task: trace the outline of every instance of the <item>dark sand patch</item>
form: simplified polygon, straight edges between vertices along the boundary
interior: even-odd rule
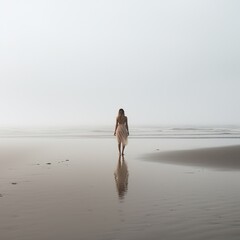
[[[240,145],[236,146],[230,146],[222,147],[206,148],[186,150],[181,150],[161,152],[154,153],[146,155],[145,158],[146,160],[164,163],[170,164],[190,166],[203,167],[213,168],[221,170],[240,170]]]

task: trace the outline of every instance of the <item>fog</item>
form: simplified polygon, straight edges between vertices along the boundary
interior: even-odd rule
[[[115,1],[109,0],[97,1],[80,1],[46,0],[36,1],[24,0],[20,1],[2,0],[0,4],[0,105],[1,112],[0,126],[57,125],[113,125],[119,108],[124,108],[130,124],[179,125],[216,125],[239,124],[240,120],[239,104],[240,100],[240,30],[240,2],[236,0],[170,0],[166,1],[154,0],[143,1],[139,0]]]

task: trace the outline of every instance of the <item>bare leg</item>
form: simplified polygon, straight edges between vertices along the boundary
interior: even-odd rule
[[[125,145],[123,145],[122,148],[122,155],[124,155]]]
[[[118,143],[119,156],[120,154],[121,156],[121,143]]]

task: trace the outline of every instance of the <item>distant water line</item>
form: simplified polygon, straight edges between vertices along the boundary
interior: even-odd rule
[[[232,139],[240,138],[240,127],[225,127],[221,128],[198,127],[195,128],[191,127],[188,128],[184,127],[172,127],[174,128],[166,127],[135,127],[130,130],[130,138],[157,139],[197,139],[209,139],[213,138]],[[113,138],[113,127],[94,127],[62,128],[4,128],[0,129],[0,138],[23,138],[27,137],[38,138],[103,138]]]

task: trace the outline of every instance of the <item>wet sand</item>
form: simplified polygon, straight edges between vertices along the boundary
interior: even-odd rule
[[[193,166],[225,170],[235,170],[240,171],[240,145],[236,146],[214,147],[210,148],[190,149],[186,150],[168,151],[157,153],[147,155],[147,159],[154,161],[169,164]]]
[[[12,138],[10,139],[0,139],[0,172],[1,176],[0,189],[0,239],[7,240],[46,240],[50,239],[69,240],[109,240],[118,239],[131,240],[160,239],[179,240],[211,239],[216,240],[239,239],[240,233],[240,198],[239,185],[240,179],[238,159],[239,149],[239,140],[212,140],[140,139],[130,139],[124,159],[119,159],[116,142],[113,138],[84,138],[78,139],[50,138]]]

